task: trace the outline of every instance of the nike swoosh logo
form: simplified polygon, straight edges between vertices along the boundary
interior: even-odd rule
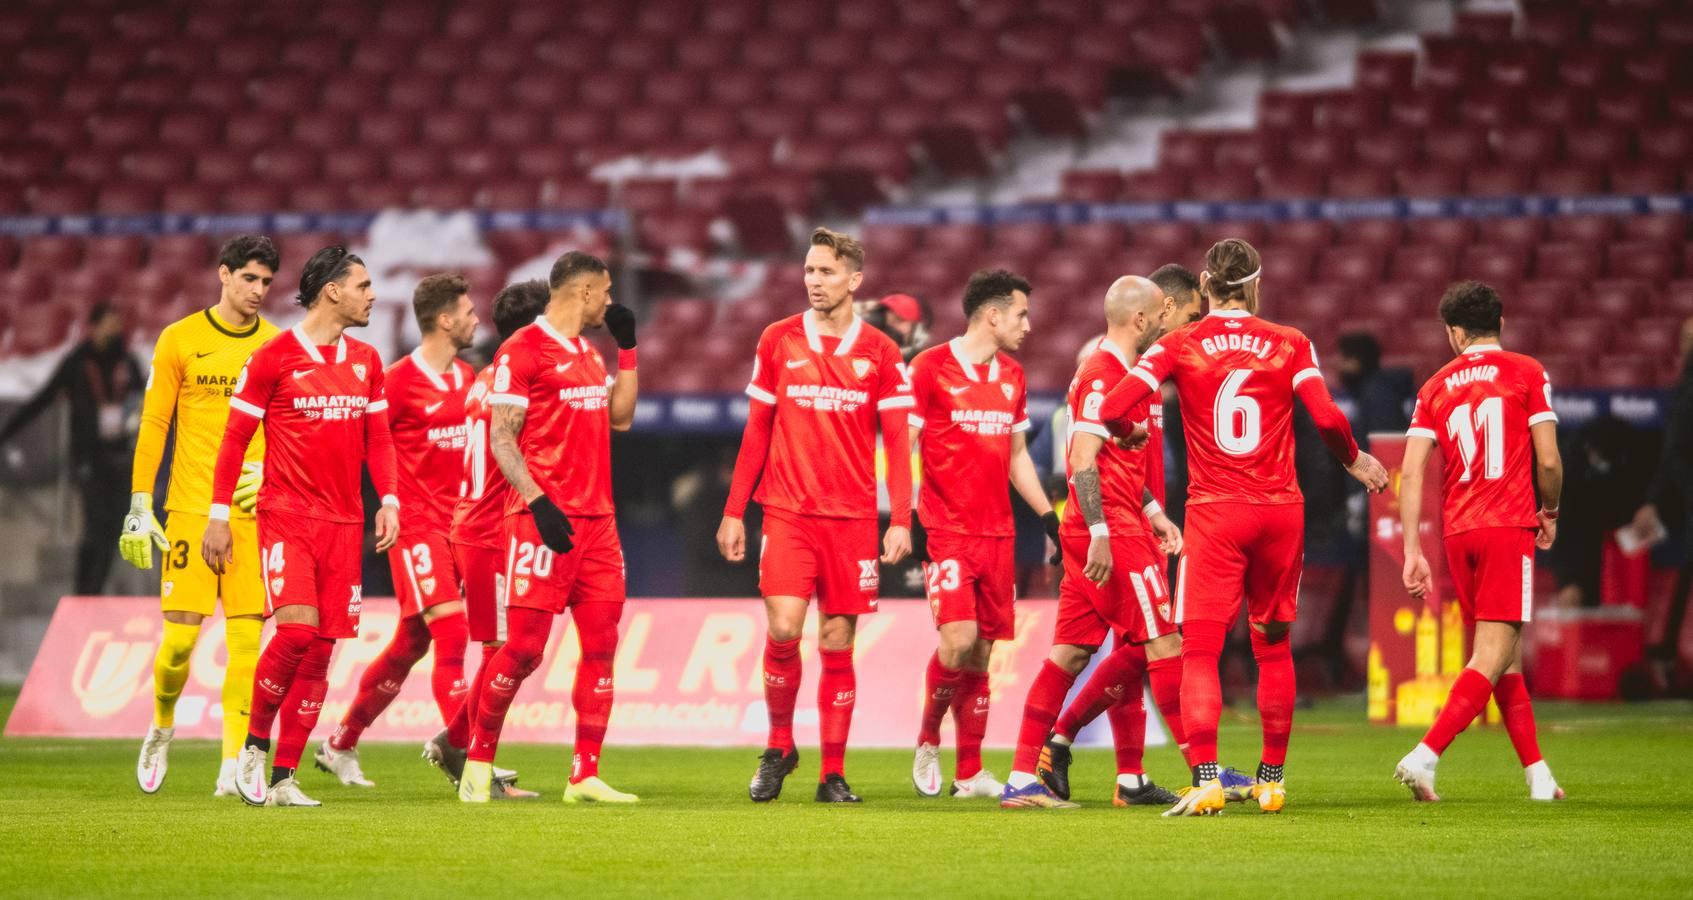
[[[196,358],[203,358],[207,356],[211,355],[217,351],[206,351],[202,352],[196,353]]]
[[[968,386],[958,386],[954,387],[949,387],[948,390],[951,395],[955,396],[959,395],[968,390]]]
[[[555,372],[562,373],[569,369],[574,365],[574,361],[567,363],[563,363],[555,365]]]
[[[444,405],[444,400],[431,405],[427,405],[424,409],[426,415],[432,414]]]
[[[292,377],[296,379],[301,379],[312,373],[313,370],[309,369],[297,370],[292,373]]]
[[[786,362],[786,367],[789,369],[796,369],[809,364],[809,360],[802,359],[798,360],[790,360]]]

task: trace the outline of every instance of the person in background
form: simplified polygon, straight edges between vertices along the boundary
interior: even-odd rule
[[[1556,607],[1599,606],[1601,599],[1603,548],[1608,537],[1620,527],[1629,524],[1631,515],[1647,494],[1646,480],[1652,475],[1641,459],[1639,435],[1628,423],[1610,414],[1589,421],[1562,443],[1566,474],[1563,507],[1567,512],[1559,540],[1551,550],[1551,563],[1559,588]]]
[[[120,312],[109,303],[98,303],[89,312],[86,338],[70,349],[47,382],[0,429],[0,445],[7,444],[63,394],[70,406],[70,457],[82,498],[82,533],[77,553],[74,589],[77,595],[93,595],[103,592],[128,504],[127,492],[116,486],[127,485],[133,434],[129,403],[144,389],[145,377],[125,343],[126,325]]]
[[[1657,470],[1647,494],[1647,502],[1637,510],[1629,527],[1637,539],[1648,545],[1660,540],[1665,532],[1664,519],[1683,522],[1682,533],[1684,543],[1693,533],[1693,316],[1684,322],[1681,335],[1681,372],[1667,402],[1662,446]],[[1693,554],[1684,545],[1681,565],[1671,594],[1668,620],[1660,641],[1647,648],[1647,656],[1662,669],[1672,667],[1677,655],[1679,638],[1693,591]]]
[[[877,301],[857,303],[857,314],[869,324],[881,331],[893,340],[900,350],[903,361],[909,363],[928,342],[932,316],[925,304],[914,296],[896,293],[888,295]]]

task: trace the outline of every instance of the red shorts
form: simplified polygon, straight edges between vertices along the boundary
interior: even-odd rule
[[[876,611],[880,583],[877,520],[798,516],[780,509],[765,509],[760,560],[760,589],[763,597],[794,596],[809,599],[815,595],[821,612],[826,615],[858,615]]]
[[[388,552],[389,561],[401,618],[420,615],[425,609],[459,599],[459,576],[451,546],[445,534],[425,534],[402,535],[399,540]]]
[[[928,532],[928,546],[930,561],[924,564],[926,592],[937,627],[951,622],[974,621],[978,626],[978,638],[992,641],[1009,640],[1015,638],[1015,567],[1013,537],[980,537],[947,532]]]
[[[1064,577],[1061,584],[1054,643],[1088,647],[1100,647],[1108,634],[1115,633],[1131,643],[1141,644],[1174,631],[1171,606],[1158,560],[1162,553],[1140,533],[1111,537],[1113,572],[1103,588],[1087,580],[1083,573],[1091,537],[1087,532],[1063,531],[1060,536],[1063,546]]]
[[[453,550],[457,569],[463,585],[469,640],[480,642],[503,641],[507,639],[505,609],[503,601],[505,554],[498,549],[458,544],[453,544]]]
[[[283,512],[259,511],[258,531],[265,582],[267,617],[280,607],[292,605],[310,605],[318,611],[318,631],[324,638],[356,638],[362,609],[362,570],[363,524],[327,521]]]
[[[1185,548],[1179,564],[1175,622],[1206,621],[1233,624],[1244,595],[1251,623],[1294,622],[1303,563],[1303,504],[1260,505],[1242,502],[1217,502],[1188,506],[1186,511]]]
[[[1493,527],[1466,531],[1447,536],[1444,541],[1448,569],[1457,592],[1462,611],[1467,621],[1527,622],[1531,620],[1533,592],[1533,569],[1535,529],[1514,527]]]
[[[542,542],[531,514],[515,514],[506,518],[507,551],[505,565],[506,605],[538,609],[558,614],[575,604],[583,602],[622,602],[627,598],[624,561],[614,517],[609,515],[568,519],[574,530],[571,550],[562,554],[555,553]]]

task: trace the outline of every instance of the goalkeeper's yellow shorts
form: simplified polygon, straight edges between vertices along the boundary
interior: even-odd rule
[[[161,584],[161,604],[164,611],[183,611],[210,617],[221,597],[225,616],[264,616],[266,605],[255,517],[233,515],[230,522],[233,541],[233,559],[221,576],[207,566],[200,550],[208,520],[207,516],[170,511],[165,524],[165,531],[169,547],[165,553]]]

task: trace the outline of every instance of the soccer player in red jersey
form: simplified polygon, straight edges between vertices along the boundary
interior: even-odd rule
[[[443,771],[455,788],[460,784],[470,742],[471,720],[478,706],[482,682],[481,674],[505,640],[504,573],[506,558],[504,531],[506,505],[510,502],[510,489],[492,454],[490,443],[492,408],[489,403],[497,367],[491,364],[478,373],[464,401],[467,440],[461,466],[462,478],[448,536],[463,589],[469,639],[482,644],[478,676],[466,679],[471,689],[447,727],[424,745],[424,757]],[[551,294],[546,281],[530,280],[506,286],[493,300],[493,321],[501,343],[543,314]],[[533,793],[515,788],[515,773],[493,766],[492,797],[531,797]]]
[[[924,702],[912,777],[919,794],[936,797],[942,789],[938,750],[940,725],[948,709],[953,712],[959,750],[950,794],[957,797],[997,797],[1004,787],[980,763],[989,709],[988,667],[994,642],[1014,639],[1014,527],[1007,481],[1043,520],[1056,543],[1058,522],[1027,449],[1026,383],[1022,369],[1008,354],[1020,348],[1029,331],[1029,282],[1011,271],[980,271],[970,277],[962,300],[968,323],[964,335],[918,354],[909,366],[914,408],[910,413],[911,441],[918,449],[923,470],[917,511],[927,537],[923,566],[927,593],[940,642],[927,667]]]
[[[852,295],[862,281],[863,245],[851,237],[821,227],[813,232],[804,265],[809,311],[774,322],[761,336],[747,393],[752,401],[717,542],[721,554],[732,562],[745,558],[746,536],[742,515],[756,485],[765,516],[759,579],[769,623],[763,666],[770,735],[748,793],[753,802],[773,801],[799,760],[791,729],[801,675],[799,642],[810,597],[817,596],[822,674],[818,691],[822,762],[816,798],[819,802],[860,802],[843,777],[845,748],[857,691],[852,655],[857,616],[875,611],[879,588],[875,454],[878,424],[887,460],[909,459],[908,414],[914,403],[896,344],[852,314]],[[892,519],[879,558],[894,565],[910,553],[911,467],[895,463],[886,467]]]
[[[1402,580],[1413,598],[1426,599],[1434,586],[1421,545],[1423,469],[1430,450],[1438,444],[1445,464],[1442,490],[1444,551],[1465,619],[1473,629],[1473,653],[1423,740],[1399,762],[1394,776],[1420,801],[1438,801],[1434,783],[1439,754],[1483,711],[1490,696],[1496,699],[1534,800],[1559,800],[1564,796],[1539,750],[1532,706],[1522,673],[1521,631],[1532,615],[1534,548],[1549,549],[1554,543],[1563,476],[1549,377],[1536,359],[1501,348],[1502,304],[1494,289],[1477,281],[1454,284],[1440,301],[1439,310],[1455,357],[1421,388],[1407,435],[1400,494],[1405,560]]]
[[[425,276],[414,289],[413,306],[421,336],[420,346],[386,370],[384,386],[399,468],[398,497],[405,512],[398,544],[388,551],[400,613],[399,623],[391,642],[363,673],[357,694],[339,725],[314,754],[317,765],[346,785],[373,787],[360,768],[357,745],[361,735],[392,702],[413,666],[434,646],[432,691],[444,724],[452,720],[464,698],[463,662],[468,633],[448,533],[466,444],[464,402],[474,371],[456,355],[472,343],[479,323],[465,278],[452,273]]]
[[[1296,396],[1304,403],[1326,445],[1356,479],[1378,492],[1387,484],[1386,472],[1372,456],[1358,450],[1347,421],[1327,392],[1310,341],[1296,330],[1258,319],[1261,266],[1259,253],[1245,241],[1227,238],[1209,249],[1201,282],[1212,308],[1208,317],[1155,342],[1106,398],[1099,417],[1114,433],[1128,433],[1136,419],[1136,410],[1167,380],[1174,380],[1181,405],[1190,472],[1185,551],[1179,566],[1175,618],[1182,631],[1182,684],[1179,697],[1196,787],[1164,815],[1195,815],[1219,812],[1225,801],[1217,758],[1216,734],[1221,705],[1218,663],[1226,633],[1246,597],[1254,655],[1260,671],[1258,700],[1265,738],[1254,792],[1263,811],[1279,811],[1286,799],[1283,772],[1296,692],[1288,630],[1295,617],[1303,551],[1303,499],[1295,479],[1291,409]]]
[[[629,308],[611,303],[611,273],[601,259],[573,250],[556,260],[549,275],[550,298],[544,313],[501,345],[494,361],[490,446],[509,487],[505,519],[507,640],[478,675],[481,687],[459,794],[464,802],[486,802],[490,797],[492,763],[507,712],[521,683],[541,662],[554,616],[570,610],[582,648],[572,695],[577,720],[571,773],[564,800],[633,803],[637,797],[613,789],[599,777],[599,757],[613,702],[613,662],[626,592],[624,562],[611,490],[610,432],[628,430],[634,418],[637,392],[635,319]],[[581,336],[586,329],[605,326],[620,347],[616,377],[609,375],[599,352]]]
[[[1115,443],[1098,414],[1108,390],[1126,376],[1132,361],[1127,354],[1144,348],[1159,334],[1164,295],[1149,279],[1127,275],[1113,283],[1105,296],[1106,336],[1080,367],[1068,391],[1070,425],[1067,445],[1071,495],[1059,533],[1065,568],[1051,653],[1029,689],[1012,770],[1000,800],[1004,808],[1068,808],[1069,736],[1051,734],[1069,688],[1110,633],[1127,636],[1113,666],[1129,669],[1117,691],[1139,693],[1140,678],[1151,659],[1156,697],[1169,699],[1166,716],[1175,714],[1177,664],[1180,642],[1173,627],[1159,557],[1180,550],[1180,532],[1163,514],[1146,487],[1147,455],[1161,450],[1143,442],[1132,448]],[[1173,802],[1175,797],[1142,776],[1131,793],[1134,803]],[[1138,424],[1150,417],[1149,398],[1135,412]]]
[[[248,738],[238,760],[236,789],[252,805],[319,806],[295,782],[294,770],[320,714],[327,687],[327,669],[336,639],[356,637],[362,604],[361,565],[363,515],[360,472],[366,463],[383,504],[375,516],[376,550],[385,552],[399,537],[396,458],[388,421],[381,359],[370,345],[344,335],[346,328],[367,325],[374,300],[371,277],[361,259],[339,246],[318,250],[303,268],[299,298],[307,313],[300,323],[257,349],[238,378],[214,473],[212,498],[202,552],[207,564],[220,574],[231,557],[230,504],[248,444],[262,421],[267,438],[263,482],[257,502],[259,539],[269,610],[277,622],[276,632],[262,652],[256,674]],[[262,771],[278,711],[283,711],[276,755],[268,783]]]

